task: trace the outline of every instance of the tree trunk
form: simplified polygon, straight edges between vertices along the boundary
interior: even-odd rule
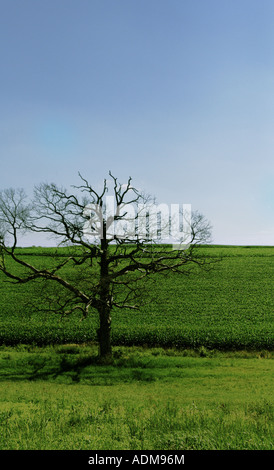
[[[108,276],[108,244],[106,236],[106,224],[103,220],[103,237],[101,240],[101,249],[100,272],[100,296],[99,317],[100,325],[97,331],[98,338],[99,344],[99,359],[103,362],[108,363],[112,361],[111,332],[111,318],[110,314],[111,308],[109,304],[110,294],[110,286]]]
[[[100,326],[97,331],[99,346],[99,357],[101,361],[106,362],[111,362],[112,360],[111,334],[111,322],[110,309],[104,305],[99,313],[100,319]]]

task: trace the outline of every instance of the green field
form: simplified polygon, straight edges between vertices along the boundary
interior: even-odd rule
[[[200,248],[210,259],[223,259],[209,272],[199,271],[188,277],[172,273],[164,277],[159,275],[139,287],[144,290],[145,303],[138,311],[116,309],[112,313],[112,336],[113,344],[122,346],[141,345],[186,348],[195,348],[204,347],[208,349],[229,350],[245,349],[250,350],[273,350],[274,342],[274,297],[273,293],[274,275],[274,247],[245,247],[210,246]],[[0,344],[10,345],[19,343],[40,345],[90,342],[96,339],[97,313],[84,320],[78,315],[65,318],[55,314],[40,313],[30,302],[41,304],[37,284],[16,285],[6,282],[5,276],[0,275]],[[37,263],[51,263],[52,248],[26,248],[19,250],[25,259]]]
[[[205,354],[156,348],[114,348],[115,362],[110,366],[96,365],[96,347],[73,345],[39,347],[30,346],[0,347],[0,449],[35,450],[163,450],[273,450],[273,359],[271,353],[212,352]]]
[[[63,318],[56,314],[46,314],[39,311],[43,304],[39,283],[21,286],[6,282],[1,274],[0,286],[0,449],[137,450],[273,450],[273,359],[274,329],[273,325],[274,301],[273,289],[274,273],[274,247],[230,247],[214,246],[200,248],[211,259],[221,259],[210,272],[198,271],[189,277],[170,274],[165,277],[158,276],[141,287],[147,303],[137,312],[118,310],[113,311],[112,336],[114,347],[114,363],[108,366],[97,363],[96,331],[97,325],[97,313],[84,320],[78,315]],[[52,261],[53,249],[27,248],[20,250],[21,255],[35,263],[48,266]]]

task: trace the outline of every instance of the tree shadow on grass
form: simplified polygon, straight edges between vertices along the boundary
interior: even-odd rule
[[[56,380],[59,378],[62,378],[66,381],[70,382],[79,383],[87,368],[93,369],[97,369],[100,365],[96,356],[92,357],[77,357],[75,360],[75,357],[68,354],[61,356],[57,362],[55,359],[54,363],[50,364],[46,361],[42,361],[41,363],[37,365],[33,364],[33,369],[29,375],[28,380],[45,380],[49,379]],[[93,375],[93,374],[85,374],[88,375]],[[97,372],[94,370],[94,374]]]
[[[156,380],[155,373],[152,369],[148,368],[138,360],[128,362],[120,359],[109,365],[105,365],[100,362],[97,356],[76,356],[75,354],[47,355],[32,354],[26,358],[13,360],[8,358],[4,361],[0,367],[0,382],[5,380],[20,381],[50,381],[69,384],[78,383],[93,385],[115,385],[120,383],[139,382],[152,382]]]
[[[69,354],[55,356],[31,355],[30,357],[14,360],[7,357],[3,359],[0,368],[0,381],[8,380],[17,381],[55,380],[62,377],[63,381],[72,382],[79,382],[83,371],[90,366],[98,366],[98,362],[96,357],[75,357]]]

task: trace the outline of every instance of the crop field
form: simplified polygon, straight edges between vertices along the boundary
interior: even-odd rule
[[[119,346],[145,345],[152,347],[202,348],[224,350],[273,350],[274,342],[274,247],[248,247],[208,246],[199,249],[210,258],[219,260],[209,272],[198,270],[187,276],[171,273],[166,276],[157,275],[140,285],[146,303],[137,311],[117,309],[112,312],[112,340],[114,345]],[[41,305],[39,289],[36,283],[20,285],[11,283],[1,273],[0,278],[0,344],[13,345],[20,343],[38,345],[93,342],[96,338],[97,318],[96,312],[84,320],[79,313],[64,318],[58,314],[41,312],[32,305]],[[50,264],[53,248],[20,248],[21,255],[35,263]]]

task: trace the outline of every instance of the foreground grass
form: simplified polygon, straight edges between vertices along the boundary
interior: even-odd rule
[[[113,366],[103,366],[96,363],[96,350],[89,346],[66,345],[43,348],[24,346],[0,348],[0,449],[26,449],[151,450],[253,449],[258,450],[273,449],[273,355],[269,352],[248,353],[244,352],[230,353],[210,352],[203,348],[197,351],[130,348],[118,348],[114,349],[115,359]]]

